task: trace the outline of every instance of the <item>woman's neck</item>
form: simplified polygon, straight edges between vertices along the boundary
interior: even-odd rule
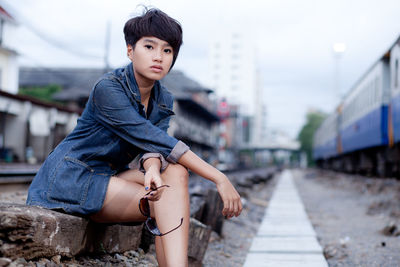
[[[139,90],[141,99],[141,103],[146,107],[147,110],[147,105],[150,97],[151,95],[151,91],[153,87],[154,83],[150,86],[142,87],[139,85]]]
[[[140,101],[145,107],[147,111],[147,105],[148,105],[151,94],[151,89],[153,89],[154,83],[154,81],[147,83],[145,83],[137,81],[138,87],[139,87],[140,97]]]
[[[135,78],[139,89],[141,101],[141,102],[145,107],[147,111],[147,108],[148,104],[151,94],[151,92],[155,82],[154,80],[145,79],[144,77],[141,77],[134,72]]]

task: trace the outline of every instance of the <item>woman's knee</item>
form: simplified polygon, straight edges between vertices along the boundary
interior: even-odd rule
[[[187,168],[180,164],[169,164],[165,171],[163,173],[164,178],[166,182],[176,182],[186,187],[187,187],[188,183],[189,175]]]

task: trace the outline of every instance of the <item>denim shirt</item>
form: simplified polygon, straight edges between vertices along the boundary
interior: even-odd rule
[[[140,98],[140,93],[133,74],[133,68],[132,63],[127,66],[106,74],[97,82],[92,90],[85,108],[74,129],[50,154],[41,167],[34,179],[29,189],[27,201],[27,205],[36,205],[53,209],[62,209],[69,213],[91,214],[99,211],[102,207],[110,177],[118,172],[126,169],[128,164],[138,155],[148,153],[146,157],[158,155],[174,164],[189,148],[182,142],[166,134],[172,114],[173,97],[157,80],[154,86],[151,100],[152,108],[150,114],[146,114]]]

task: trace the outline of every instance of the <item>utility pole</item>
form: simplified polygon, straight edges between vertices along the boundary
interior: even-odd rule
[[[111,22],[109,19],[107,22],[106,28],[105,43],[104,60],[104,64],[105,72],[106,72],[110,69],[109,60],[109,54],[110,40]]]

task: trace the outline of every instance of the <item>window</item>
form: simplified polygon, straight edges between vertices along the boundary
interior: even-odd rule
[[[0,19],[0,46],[3,42],[3,35],[4,21],[3,19]]]
[[[396,88],[398,87],[399,79],[399,60],[397,59],[395,60],[394,81],[394,87]]]
[[[3,71],[1,67],[0,68],[0,90],[4,90],[4,87],[2,81],[2,75]]]

